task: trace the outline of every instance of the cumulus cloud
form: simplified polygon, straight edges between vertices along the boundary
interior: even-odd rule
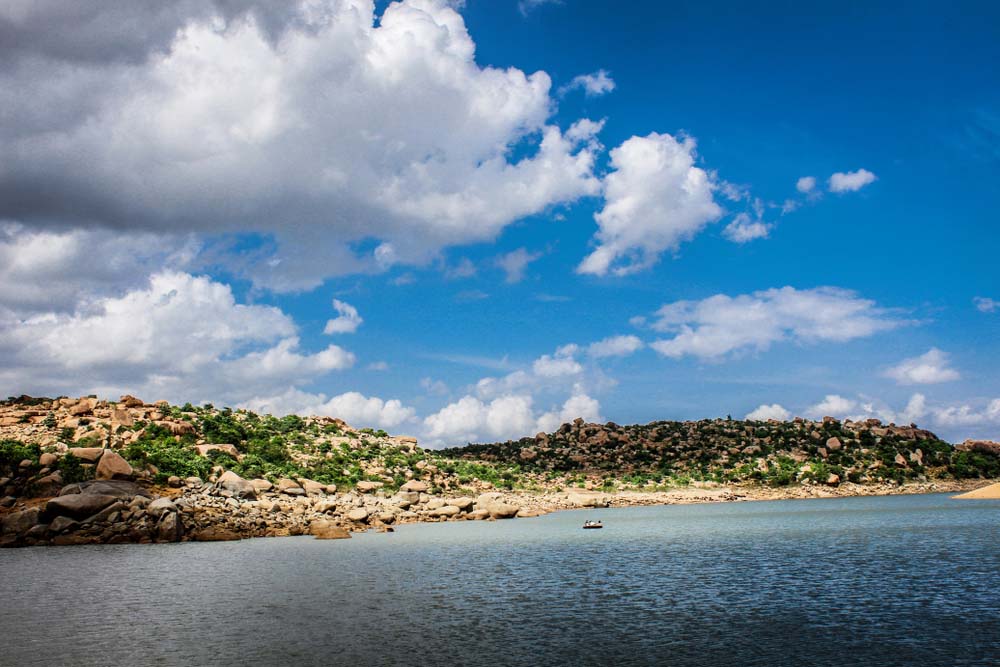
[[[1000,302],[991,298],[985,297],[975,297],[973,300],[976,308],[981,312],[986,313],[993,313],[1000,309]]]
[[[877,180],[875,174],[865,169],[860,169],[856,171],[843,173],[841,172],[834,173],[829,179],[828,184],[830,191],[835,193],[850,192],[856,191]]]
[[[658,310],[651,326],[654,330],[675,335],[652,342],[649,346],[666,357],[679,358],[690,355],[706,359],[719,359],[730,353],[767,350],[774,343],[789,341],[800,343],[843,342],[868,336],[900,326],[902,322],[870,300],[862,298],[852,291],[830,287],[798,290],[789,286],[732,297],[720,294],[698,301],[679,301],[665,305]]]
[[[857,409],[857,402],[836,394],[825,395],[822,401],[806,409],[807,415],[814,418],[821,418],[825,416],[831,416],[839,418],[843,418],[853,411]]]
[[[644,343],[637,336],[631,335],[619,335],[606,338],[602,340],[590,344],[587,348],[586,352],[591,358],[621,357],[630,355],[644,347]]]
[[[769,419],[775,419],[781,421],[786,421],[791,417],[791,413],[778,403],[768,405],[764,403],[746,415],[745,419],[750,420],[765,421]]]
[[[603,276],[607,274],[624,275],[648,268],[657,262],[661,253],[675,249],[684,241],[691,239],[707,225],[722,216],[722,209],[714,200],[713,193],[715,186],[709,173],[695,166],[695,140],[690,137],[676,138],[668,134],[652,133],[644,137],[633,136],[611,151],[611,171],[604,179],[605,205],[595,216],[599,229],[595,237],[597,248],[576,268],[579,273]]]
[[[560,93],[564,94],[576,89],[582,89],[587,97],[600,96],[609,93],[615,89],[615,82],[606,70],[602,69],[595,72],[588,74],[579,75],[573,78],[571,82],[560,89]]]
[[[339,317],[328,320],[324,329],[324,333],[328,335],[344,333],[354,333],[363,322],[362,318],[355,307],[345,302],[335,299],[332,304]]]
[[[743,212],[736,215],[733,220],[723,229],[723,235],[726,239],[735,243],[742,244],[755,240],[769,237],[773,225],[758,219],[754,219],[747,213]]]
[[[229,286],[182,272],[166,271],[152,275],[146,286],[125,292],[120,296],[95,298],[81,303],[71,312],[40,312],[25,318],[0,308],[0,384],[9,393],[49,394],[95,392],[105,395],[132,392],[179,401],[198,399],[235,402],[280,387],[304,383],[353,365],[355,355],[333,344],[316,353],[301,352],[297,329],[291,318],[277,308],[237,303]]]
[[[816,186],[816,178],[812,176],[805,176],[798,179],[796,183],[796,188],[798,192],[805,194],[812,192]]]
[[[298,414],[304,416],[326,416],[339,418],[356,427],[376,427],[386,429],[395,428],[414,421],[416,413],[414,408],[403,405],[401,401],[395,399],[387,400],[372,396],[367,397],[358,392],[347,392],[328,399],[324,394],[313,394],[289,387],[285,392],[267,398],[255,397],[243,402],[240,406],[257,412],[277,415]]]
[[[899,384],[903,385],[918,384],[932,384],[956,380],[960,378],[959,372],[949,366],[949,355],[936,348],[932,348],[921,356],[906,359],[885,371],[884,376],[893,379]]]
[[[486,402],[474,396],[465,396],[424,419],[424,433],[430,446],[454,446],[486,439],[497,440],[514,439],[531,435],[540,431],[552,431],[565,422],[581,417],[588,421],[601,421],[599,403],[594,399],[584,394],[576,394],[567,399],[559,409],[539,414],[533,407],[533,397],[527,394],[503,395]]]
[[[511,221],[599,191],[592,148],[566,136],[548,120],[554,107],[547,73],[478,66],[474,43],[460,14],[442,0],[411,0],[391,4],[377,17],[370,1],[271,3],[132,3],[127,10],[110,3],[30,3],[0,11],[0,35],[6,57],[0,67],[0,95],[8,102],[0,113],[0,148],[6,167],[0,171],[0,217],[52,229],[129,229],[154,233],[253,234],[275,241],[269,252],[241,270],[259,285],[279,290],[311,288],[333,275],[428,261],[444,246],[493,240]],[[509,147],[522,143],[534,147],[528,156],[511,162]],[[378,240],[372,251],[356,251],[359,241]]]
[[[505,282],[510,284],[517,283],[523,280],[528,265],[541,257],[543,253],[532,253],[522,247],[500,256],[496,258],[495,264],[505,272]]]

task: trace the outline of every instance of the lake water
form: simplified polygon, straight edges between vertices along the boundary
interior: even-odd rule
[[[402,526],[393,534],[365,534],[349,540],[318,541],[308,537],[165,545],[126,545],[0,550],[0,664],[5,665],[596,665],[866,665],[1000,665],[1000,501],[955,501],[940,495],[631,508],[557,513],[534,519]],[[603,530],[581,530],[586,518],[603,518]]]

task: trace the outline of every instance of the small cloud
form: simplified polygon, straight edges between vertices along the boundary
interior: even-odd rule
[[[740,213],[733,220],[722,232],[723,236],[728,240],[735,243],[742,244],[758,239],[764,238],[768,238],[773,225],[762,221],[752,219],[748,213]]]
[[[405,273],[391,280],[393,285],[402,286],[412,284],[416,281],[416,277],[411,273]]]
[[[333,306],[338,314],[337,318],[328,321],[324,329],[324,333],[328,335],[344,333],[354,333],[363,321],[356,308],[348,303],[335,299],[333,299]]]
[[[770,405],[763,404],[752,411],[745,416],[745,420],[764,421],[771,419],[775,419],[781,421],[787,421],[791,415],[788,410],[779,404],[775,403]]]
[[[558,302],[568,302],[572,300],[571,297],[560,295],[555,295],[544,293],[540,293],[533,296],[537,301],[553,303]]]
[[[833,174],[829,179],[829,191],[837,193],[857,191],[878,179],[875,174],[865,169],[860,169],[856,171],[844,173],[838,172]]]
[[[482,300],[489,298],[489,294],[480,290],[465,290],[455,294],[455,300],[458,302],[470,302]]]
[[[816,186],[816,178],[812,176],[805,176],[798,179],[796,183],[796,188],[798,192],[805,194],[812,192]]]
[[[1000,309],[1000,302],[991,298],[985,297],[978,297],[978,296],[973,299],[975,306],[980,312],[987,313],[993,313]]]
[[[920,384],[933,384],[960,379],[960,373],[949,366],[949,359],[947,354],[936,348],[931,348],[928,352],[917,357],[905,359],[897,365],[885,371],[884,376],[893,379],[899,384],[903,385]]]
[[[367,370],[374,371],[383,372],[389,370],[389,366],[387,362],[383,361],[377,361],[371,363],[367,365]]]
[[[519,283],[523,279],[527,266],[541,257],[543,253],[530,253],[523,247],[516,250],[496,258],[495,264],[506,273],[505,281],[509,284]]]
[[[819,418],[825,416],[832,416],[840,418],[844,417],[857,408],[857,402],[835,394],[825,396],[821,402],[807,409],[807,414],[814,417]]]
[[[445,277],[449,279],[461,279],[473,277],[477,274],[477,269],[475,265],[470,259],[464,257],[454,266],[445,268],[444,273]]]
[[[526,16],[537,8],[547,5],[559,5],[563,4],[563,0],[519,0],[518,5],[518,9],[522,16]]]
[[[616,85],[606,70],[602,69],[595,72],[576,76],[567,84],[559,89],[559,94],[564,95],[576,89],[583,89],[586,97],[594,97],[603,95],[609,93],[615,89]]]
[[[449,387],[442,381],[433,379],[429,377],[426,377],[420,380],[420,386],[424,389],[426,393],[436,395],[446,395],[449,391]]]
[[[632,335],[619,335],[606,338],[602,340],[590,344],[587,348],[587,354],[593,358],[622,357],[630,355],[644,347],[644,343],[636,336]]]

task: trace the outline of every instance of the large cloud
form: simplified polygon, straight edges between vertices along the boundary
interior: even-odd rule
[[[300,351],[296,324],[278,308],[237,303],[229,286],[180,272],[163,272],[153,275],[146,287],[126,292],[122,296],[97,298],[81,303],[72,313],[42,312],[25,317],[0,309],[0,391],[15,393],[96,392],[106,396],[130,391],[176,401],[201,400],[236,402],[279,387],[303,383],[354,365],[355,355],[333,344],[314,354]]]
[[[905,385],[912,384],[933,384],[956,380],[960,378],[959,372],[949,366],[949,358],[946,353],[936,348],[931,348],[928,352],[919,356],[905,359],[898,364],[886,370],[884,375],[895,380],[899,384]]]
[[[459,14],[440,0],[412,0],[392,4],[377,18],[371,1],[325,1],[282,4],[239,2],[110,5],[106,3],[16,3],[2,11],[0,33],[19,37],[5,43],[6,63],[0,70],[0,93],[7,102],[0,111],[0,217],[46,226],[141,229],[156,232],[253,232],[278,238],[278,251],[253,267],[254,280],[278,289],[308,288],[330,274],[379,269],[398,261],[423,261],[444,245],[493,239],[508,223],[552,205],[597,192],[592,148],[546,124],[553,105],[548,74],[477,66],[474,45]],[[528,138],[529,155],[512,157],[511,146]]]
[[[676,138],[668,134],[652,133],[644,137],[633,136],[610,152],[612,171],[604,179],[605,206],[594,216],[600,228],[596,236],[597,248],[577,267],[579,273],[601,275],[623,275],[651,267],[664,251],[676,249],[682,242],[695,236],[704,226],[720,217],[724,211],[714,200],[715,185],[710,174],[695,165],[695,140],[689,137]]]
[[[671,338],[654,341],[649,346],[664,356],[675,358],[691,355],[708,359],[717,359],[734,352],[767,350],[772,344],[782,341],[808,343],[825,341],[840,342],[868,336],[899,326],[903,323],[873,302],[847,290],[829,287],[800,290],[790,287],[784,287],[735,296],[720,294],[698,301],[679,301],[665,305],[656,312],[657,319],[651,324],[654,330],[674,334]]]
[[[328,399],[325,394],[312,394],[292,387],[283,392],[269,397],[255,397],[243,402],[241,406],[255,411],[277,415],[298,414],[305,416],[316,415],[337,417],[356,427],[377,427],[387,429],[393,429],[413,421],[416,411],[411,407],[406,406],[398,399],[385,400],[374,396],[365,396],[358,392],[347,392]]]

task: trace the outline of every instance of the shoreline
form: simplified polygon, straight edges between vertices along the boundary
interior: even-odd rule
[[[477,520],[486,521],[535,517],[559,511],[671,505],[969,492],[998,482],[997,480],[941,480],[903,484],[844,484],[837,487],[799,486],[782,487],[742,486],[685,487],[663,491],[630,491],[606,492],[575,488],[546,491],[489,491],[474,497],[447,498],[419,492],[342,493],[289,496],[278,492],[242,497],[214,483],[182,488],[141,487],[131,482],[98,482],[59,497],[32,499],[1,514],[3,530],[0,546],[13,547],[199,541],[230,541],[254,538],[311,535],[318,539],[346,539],[359,532],[393,532],[393,526]]]

